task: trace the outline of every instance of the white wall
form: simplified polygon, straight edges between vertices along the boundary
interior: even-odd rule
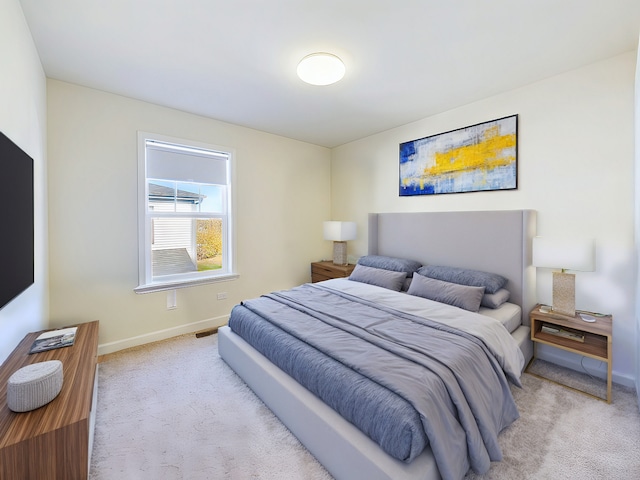
[[[634,192],[634,135],[633,131],[635,51],[625,54],[391,130],[334,149],[332,153],[332,218],[355,220],[358,224],[358,240],[349,243],[350,253],[366,254],[366,221],[368,212],[489,210],[494,209],[534,209],[538,211],[538,235],[574,234],[594,237],[597,242],[597,272],[577,274],[577,308],[614,314],[613,367],[615,381],[632,385],[635,377],[636,339],[635,311]],[[399,143],[513,114],[518,114],[518,190],[509,191],[456,194],[401,198],[398,194],[398,147]],[[538,300],[551,304],[551,271],[538,271]],[[586,361],[586,366],[605,372],[600,362]],[[558,350],[542,348],[541,356],[554,357]],[[575,365],[578,359],[566,357],[561,351],[560,358]]]
[[[288,288],[310,280],[310,263],[331,248],[322,238],[322,222],[330,217],[330,151],[324,148],[107,93],[48,79],[50,266],[50,313],[54,326],[100,319],[100,353],[225,323],[232,307],[241,301],[276,289]],[[241,277],[236,280],[177,290],[177,310],[167,310],[167,292],[134,294],[138,279],[137,200],[137,130],[234,148],[236,153],[237,269]],[[227,292],[227,300],[217,300],[217,293]]]
[[[40,61],[18,0],[0,0],[0,130],[34,159],[35,248],[35,283],[0,310],[0,364],[28,332],[40,330],[47,327],[48,307],[48,295],[46,177],[46,81]]]

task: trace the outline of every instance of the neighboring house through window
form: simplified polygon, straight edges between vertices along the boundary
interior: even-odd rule
[[[233,268],[232,175],[232,151],[228,149],[139,131],[139,183],[138,207],[139,215],[139,286],[134,290],[139,293],[170,289],[211,282],[235,276]]]

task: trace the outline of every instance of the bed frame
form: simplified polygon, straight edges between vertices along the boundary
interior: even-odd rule
[[[513,334],[522,349],[527,364],[533,353],[528,314],[535,304],[535,270],[531,265],[531,244],[536,232],[536,212],[531,210],[512,210],[508,211],[405,213],[382,213],[369,215],[368,253],[413,259],[423,263],[475,269],[501,274],[509,280],[507,287],[511,293],[510,302],[520,305],[523,313],[522,324]],[[249,386],[300,441],[336,479],[349,479],[435,480],[440,478],[432,453],[428,448],[409,465],[389,456],[376,444],[319,399],[278,368],[227,327],[219,329],[219,353],[224,360]]]

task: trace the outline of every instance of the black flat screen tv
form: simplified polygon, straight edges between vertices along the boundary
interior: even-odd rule
[[[34,283],[34,188],[33,159],[1,132],[0,134],[0,309]]]

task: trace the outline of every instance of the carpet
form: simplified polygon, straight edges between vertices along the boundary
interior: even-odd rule
[[[293,479],[327,480],[331,476],[222,360],[217,353],[217,335],[197,338],[193,335],[186,335],[109,355],[99,366],[99,382],[95,434],[90,473],[90,480],[125,480]]]
[[[217,335],[196,338],[193,334],[178,337],[109,355],[100,362],[96,427],[90,474],[90,480],[257,479],[288,479],[331,480],[331,476],[220,358],[217,351]],[[640,416],[634,391],[614,384],[613,404],[607,404],[525,373],[522,378],[523,388],[511,388],[522,417],[502,432],[499,438],[504,457],[502,462],[495,462],[486,475],[467,474],[466,480],[570,479],[593,480],[640,478]],[[600,382],[580,374],[538,361],[541,370],[588,384]]]

